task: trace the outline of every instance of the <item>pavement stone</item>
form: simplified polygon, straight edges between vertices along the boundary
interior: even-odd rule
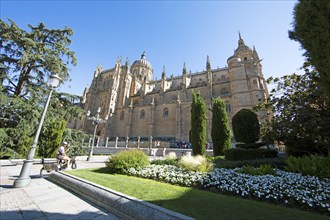
[[[47,172],[44,172],[45,178],[40,177],[39,174],[41,168],[41,164],[34,164],[30,174],[31,182],[27,187],[21,188],[13,188],[14,180],[19,176],[22,166],[22,162],[12,165],[7,161],[1,161],[0,174],[0,219],[26,220],[33,219],[47,220],[78,219],[86,219],[100,220],[104,219],[117,220],[120,218],[96,205],[92,204],[75,194],[47,180]],[[91,161],[85,161],[85,157],[77,161],[78,169],[93,167],[101,167],[105,166],[105,161],[108,157],[100,157],[94,156]]]

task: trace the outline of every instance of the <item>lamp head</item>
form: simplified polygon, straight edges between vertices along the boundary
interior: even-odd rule
[[[51,74],[49,78],[49,82],[48,83],[50,87],[54,88],[58,87],[59,83],[60,83],[61,79],[57,74]]]

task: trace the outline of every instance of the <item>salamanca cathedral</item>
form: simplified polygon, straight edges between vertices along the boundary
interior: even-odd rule
[[[110,116],[107,122],[99,125],[96,134],[104,140],[119,137],[122,141],[125,137],[146,139],[150,137],[163,141],[189,142],[190,120],[191,115],[190,111],[192,92],[199,92],[204,99],[207,109],[211,108],[213,99],[219,97],[225,101],[230,124],[233,116],[240,110],[244,108],[251,108],[263,100],[268,98],[268,89],[262,73],[262,67],[256,50],[248,47],[239,34],[238,46],[233,55],[227,59],[227,67],[212,69],[209,58],[207,57],[205,71],[192,73],[187,71],[184,63],[181,76],[167,77],[165,67],[159,80],[153,80],[153,69],[144,52],[139,60],[134,61],[131,65],[128,60],[123,64],[119,58],[113,68],[104,70],[100,67],[96,68],[91,85],[84,91],[81,103],[82,108],[87,112],[88,110],[95,114],[98,108],[101,108],[100,117]],[[70,127],[83,130],[88,133],[94,133],[94,125],[84,117],[83,119],[71,121]],[[207,110],[207,141],[211,144],[211,128],[212,112]],[[267,111],[260,111],[257,114],[260,122],[267,118]]]

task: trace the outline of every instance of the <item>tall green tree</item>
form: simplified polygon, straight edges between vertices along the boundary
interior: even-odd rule
[[[330,149],[330,106],[326,103],[327,97],[320,86],[320,80],[322,81],[318,73],[306,63],[304,66],[305,74],[301,75],[294,74],[284,76],[280,78],[269,78],[268,83],[277,83],[277,87],[272,90],[269,98],[258,106],[260,108],[266,108],[275,113],[273,118],[265,124],[267,128],[264,133],[267,140],[277,141],[285,144],[288,155],[298,156],[314,154],[327,155]]]
[[[85,143],[88,143],[90,137],[92,137],[92,135],[84,133],[83,131],[74,129],[66,128],[64,131],[63,136],[63,140],[67,141],[70,145],[69,155],[73,154],[78,155],[84,155],[87,153],[83,147],[88,145]]]
[[[206,151],[206,108],[204,100],[202,98],[199,93],[192,92],[191,117],[191,142],[193,151],[193,155],[205,155]]]
[[[9,19],[9,23],[7,23],[0,18],[0,63],[3,65],[0,77],[6,92],[11,93],[19,97],[28,96],[30,92],[44,87],[46,78],[53,73],[59,74],[63,81],[69,79],[69,64],[76,65],[76,59],[73,52],[68,48],[71,43],[70,37],[73,35],[72,29],[66,27],[63,29],[49,29],[42,23],[40,23],[36,26],[28,25],[30,30],[26,31],[18,27],[15,22]]]
[[[324,88],[326,93],[330,96],[330,35],[330,2],[327,0],[301,0],[295,5],[294,11],[293,30],[289,31],[289,37],[293,40],[300,42],[302,47],[307,51],[304,54],[308,60],[316,69],[319,72],[321,80],[321,84]]]
[[[57,151],[62,142],[63,138],[62,139],[67,122],[63,119],[59,120],[54,119],[56,118],[52,118],[52,119],[48,121],[48,126],[45,126],[42,133],[41,132],[40,138],[38,151],[38,155],[42,157],[55,157],[57,153]]]
[[[8,96],[0,90],[0,128],[5,135],[0,140],[0,150],[7,152],[9,148],[11,152],[15,152],[15,155],[22,155],[26,154],[33,141],[33,134],[35,133],[39,118],[41,114],[41,110],[36,98],[27,99],[23,99],[13,96]]]
[[[70,38],[74,32],[69,28],[59,29],[48,29],[42,22],[35,26],[29,25],[27,31],[20,28],[11,20],[7,23],[0,19],[0,126],[1,132],[0,145],[1,151],[12,152],[15,156],[25,157],[32,143],[41,115],[46,98],[49,92],[46,83],[48,76],[54,73],[59,74],[64,81],[69,79],[69,67],[76,64],[76,59],[73,52],[68,48],[71,43]],[[84,112],[76,105],[80,97],[68,94],[54,92],[48,109],[43,128],[41,132],[46,132],[51,130],[55,122],[66,121],[72,117],[80,117]],[[42,138],[48,138],[44,135],[38,138],[41,143],[47,141]]]
[[[211,134],[213,145],[213,152],[214,156],[224,155],[224,149],[228,149],[231,148],[231,134],[230,129],[229,122],[226,110],[226,106],[225,102],[221,99],[220,98],[216,98],[213,102],[212,113],[212,123]]]

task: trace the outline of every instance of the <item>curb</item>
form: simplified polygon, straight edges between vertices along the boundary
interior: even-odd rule
[[[183,220],[192,220],[193,218],[177,213],[155,205],[135,198],[110,189],[104,187],[99,185],[76,177],[62,172],[53,172],[48,175],[47,179],[75,193],[89,201],[103,208],[124,219],[137,220],[143,220],[147,219],[154,220],[164,219]]]

